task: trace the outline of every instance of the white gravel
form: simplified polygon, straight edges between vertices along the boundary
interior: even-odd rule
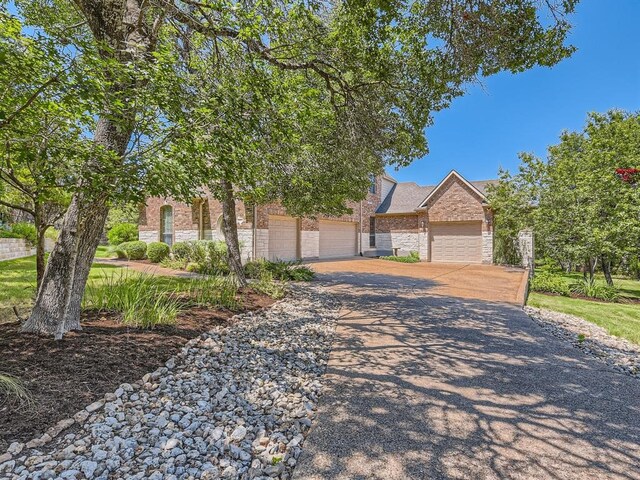
[[[325,370],[334,334],[338,308],[336,301],[315,286],[295,286],[289,297],[263,312],[242,314],[232,326],[217,328],[188,343],[177,356],[169,360],[165,367],[145,376],[139,385],[124,384],[68,421],[57,431],[52,431],[26,445],[14,444],[0,458],[0,478],[21,479],[84,479],[210,479],[289,478],[301,451],[301,446],[316,414],[316,404],[322,388],[321,376]]]
[[[612,366],[618,370],[633,376],[640,377],[640,346],[623,339],[610,335],[603,328],[576,316],[548,310],[529,307],[525,307],[526,313],[544,329],[556,336],[570,342],[575,347],[605,363]]]

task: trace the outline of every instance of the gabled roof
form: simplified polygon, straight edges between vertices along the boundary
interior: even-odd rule
[[[376,213],[409,213],[414,212],[418,205],[419,200],[429,194],[434,187],[432,186],[420,186],[413,182],[401,182],[394,185],[376,211]]]
[[[486,201],[486,197],[483,191],[469,182],[457,172],[455,170],[451,170],[451,171],[436,187],[432,189],[420,204],[418,208],[422,208],[425,207],[428,201],[450,178],[455,177],[462,181],[466,185],[474,192],[484,201]],[[484,188],[486,185],[486,181],[485,183]]]
[[[475,192],[476,192],[484,202],[486,199],[486,187],[491,184],[496,184],[498,180],[486,180],[469,182],[456,172],[452,170],[445,179],[435,186],[421,186],[413,182],[397,182],[391,189],[384,200],[377,209],[375,213],[382,214],[391,214],[414,213],[417,209],[422,207],[431,196],[453,175],[459,178]]]

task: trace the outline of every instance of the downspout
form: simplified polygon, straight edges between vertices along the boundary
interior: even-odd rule
[[[257,209],[256,204],[253,204],[252,209],[253,213],[252,232],[252,260],[256,260],[257,242]]]
[[[360,256],[363,256],[362,245],[363,224],[362,223],[363,219],[362,210],[362,200],[358,203],[360,203],[360,210],[359,215],[360,219],[359,223],[360,227],[359,244],[359,248],[358,248]]]
[[[199,239],[203,241],[205,237],[204,232],[204,220],[203,216],[204,212],[204,200],[200,198],[199,207]]]

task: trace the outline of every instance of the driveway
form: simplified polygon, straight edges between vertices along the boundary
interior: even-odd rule
[[[466,267],[458,272],[453,266],[442,266],[441,276],[434,271],[441,266],[425,264],[403,265],[377,260],[315,263],[320,279],[342,300],[344,308],[327,373],[327,389],[321,401],[318,421],[307,440],[293,478],[299,479],[640,479],[640,380],[618,373],[543,331],[517,306],[516,279],[504,280],[518,272],[499,271],[498,267]],[[465,269],[473,275],[453,278]]]

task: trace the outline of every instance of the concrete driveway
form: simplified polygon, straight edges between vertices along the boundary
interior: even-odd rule
[[[315,263],[321,281],[342,300],[344,307],[327,373],[327,390],[321,401],[319,418],[306,442],[294,479],[640,479],[640,380],[618,373],[541,330],[516,304],[514,292],[495,294],[495,299],[483,298],[503,289],[499,272],[478,266],[466,270],[474,275],[452,282],[456,269],[439,277],[429,264],[387,266],[388,262],[377,260]],[[515,288],[519,282],[503,280]]]

